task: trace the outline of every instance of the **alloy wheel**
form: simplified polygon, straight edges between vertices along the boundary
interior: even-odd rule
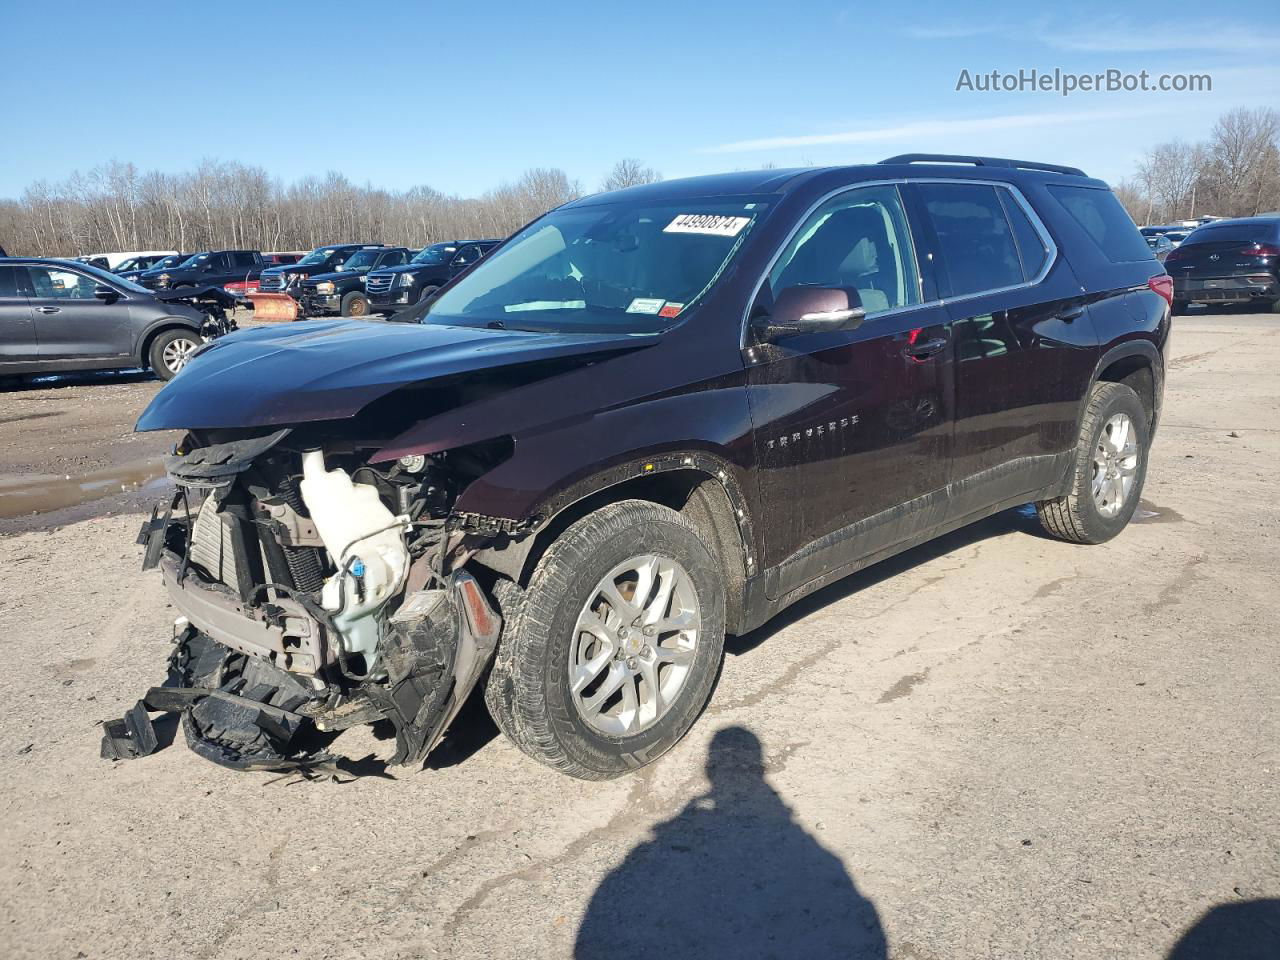
[[[615,737],[632,736],[652,727],[665,715],[685,684],[692,668],[701,625],[701,613],[696,589],[686,569],[674,559],[653,555],[640,555],[618,565],[596,585],[580,613],[574,629],[568,667],[572,699],[581,718],[596,731]]]
[[[164,348],[162,355],[162,361],[167,370],[175,374],[185,366],[198,346],[195,341],[184,337],[180,337],[169,342]]]
[[[1092,497],[1100,514],[1107,519],[1116,516],[1127,501],[1135,483],[1139,459],[1136,432],[1129,416],[1118,412],[1106,421],[1096,444],[1093,457]]]

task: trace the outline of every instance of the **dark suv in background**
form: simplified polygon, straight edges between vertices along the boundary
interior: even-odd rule
[[[123,267],[112,272],[126,279],[139,283],[142,275],[150,270],[154,270],[158,273],[170,268],[176,267],[194,255],[190,253],[180,253],[167,255],[157,259],[146,267]]]
[[[1011,507],[1032,503],[1046,532],[1067,541],[1098,545],[1122,532],[1139,503],[1164,389],[1173,284],[1108,186],[1072,167],[980,157],[905,155],[867,166],[745,172],[656,183],[578,199],[545,214],[393,324],[339,319],[250,330],[213,342],[144,411],[137,429],[187,431],[166,468],[179,490],[142,529],[147,564],[159,566],[181,627],[166,683],[109,730],[104,756],[152,749],[147,709],[181,712],[188,742],[201,755],[236,768],[285,768],[331,761],[304,732],[386,720],[397,735],[394,762],[421,764],[478,682],[496,724],[529,756],[578,778],[613,778],[655,760],[683,736],[712,695],[727,634],[744,634],[819,588],[910,547]],[[1117,628],[1114,603],[1081,614],[1081,630]]]
[[[413,255],[413,251],[403,247],[362,248],[353,254],[333,272],[314,274],[303,281],[300,299],[303,315],[309,317],[336,315],[361,317],[369,314],[370,306],[365,290],[366,275],[373,270],[404,265]]]
[[[1191,303],[1231,303],[1260,305],[1280,314],[1280,216],[1260,216],[1256,217],[1214,221],[1194,229],[1179,246],[1168,253],[1163,263],[1174,281],[1174,313],[1181,313]]]
[[[405,266],[372,272],[367,276],[366,290],[373,312],[387,315],[427,299],[451,279],[477,262],[500,244],[501,240],[481,240],[440,242],[425,247]]]
[[[185,287],[223,286],[228,283],[238,281],[242,282],[257,278],[262,272],[264,263],[261,252],[253,250],[217,250],[194,254],[176,266],[153,268],[142,273],[137,282],[150,289],[174,289]]]
[[[295,263],[268,268],[261,273],[258,290],[263,293],[288,293],[296,298],[300,297],[302,281],[311,276],[334,272],[356,253],[363,250],[375,250],[383,248],[383,244],[342,243],[325,245],[314,249]]]

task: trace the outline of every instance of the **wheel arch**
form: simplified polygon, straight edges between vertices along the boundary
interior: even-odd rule
[[[1164,378],[1163,355],[1154,344],[1146,340],[1133,340],[1116,346],[1104,352],[1098,362],[1091,383],[1108,382],[1124,384],[1135,391],[1148,414],[1150,435],[1154,435],[1160,412]]]
[[[199,327],[189,320],[174,316],[170,316],[159,320],[145,330],[141,337],[139,337],[135,351],[135,358],[139,364],[145,367],[149,366],[149,355],[152,345],[157,337],[168,331],[180,329],[192,333],[199,339]]]
[[[476,552],[475,561],[523,585],[527,584],[539,560],[554,541],[574,522],[608,504],[623,500],[643,500],[669,507],[693,523],[724,570],[727,628],[734,633],[743,614],[746,579],[753,574],[756,562],[748,506],[727,464],[706,453],[682,453],[637,460],[588,477],[549,499],[538,513],[538,522],[531,535],[517,541],[502,536],[495,545]]]

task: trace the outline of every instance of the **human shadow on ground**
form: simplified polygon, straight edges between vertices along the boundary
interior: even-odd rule
[[[652,838],[631,851],[595,890],[578,933],[574,956],[579,960],[605,960],[708,958],[846,958],[886,960],[886,940],[874,905],[859,891],[839,860],[796,822],[790,809],[764,778],[765,764],[761,743],[751,731],[737,726],[720,730],[712,740],[706,765],[711,790],[691,800],[676,816],[654,828]]]
[[[1186,931],[1168,954],[1166,960],[1275,960],[1280,957],[1280,899],[1272,898],[1221,904],[1206,911],[1196,923]]]

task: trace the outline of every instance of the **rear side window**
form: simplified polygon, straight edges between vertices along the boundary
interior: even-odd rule
[[[950,281],[950,296],[961,296],[1018,285],[1024,282],[1023,270],[1012,230],[994,186],[988,184],[920,183],[920,192],[937,235],[944,267]]]
[[[243,251],[239,251],[232,254],[233,266],[255,266],[257,262],[252,252]]]
[[[1049,255],[1049,251],[1041,234],[1036,230],[1024,209],[1008,190],[1001,190],[999,194],[1008,219],[1013,230],[1023,268],[1024,279],[1029,282],[1038,277],[1044,267]]]
[[[1110,261],[1117,263],[1150,260],[1154,257],[1151,249],[1122,205],[1109,190],[1049,184],[1047,188],[1081,227],[1086,231]]]

